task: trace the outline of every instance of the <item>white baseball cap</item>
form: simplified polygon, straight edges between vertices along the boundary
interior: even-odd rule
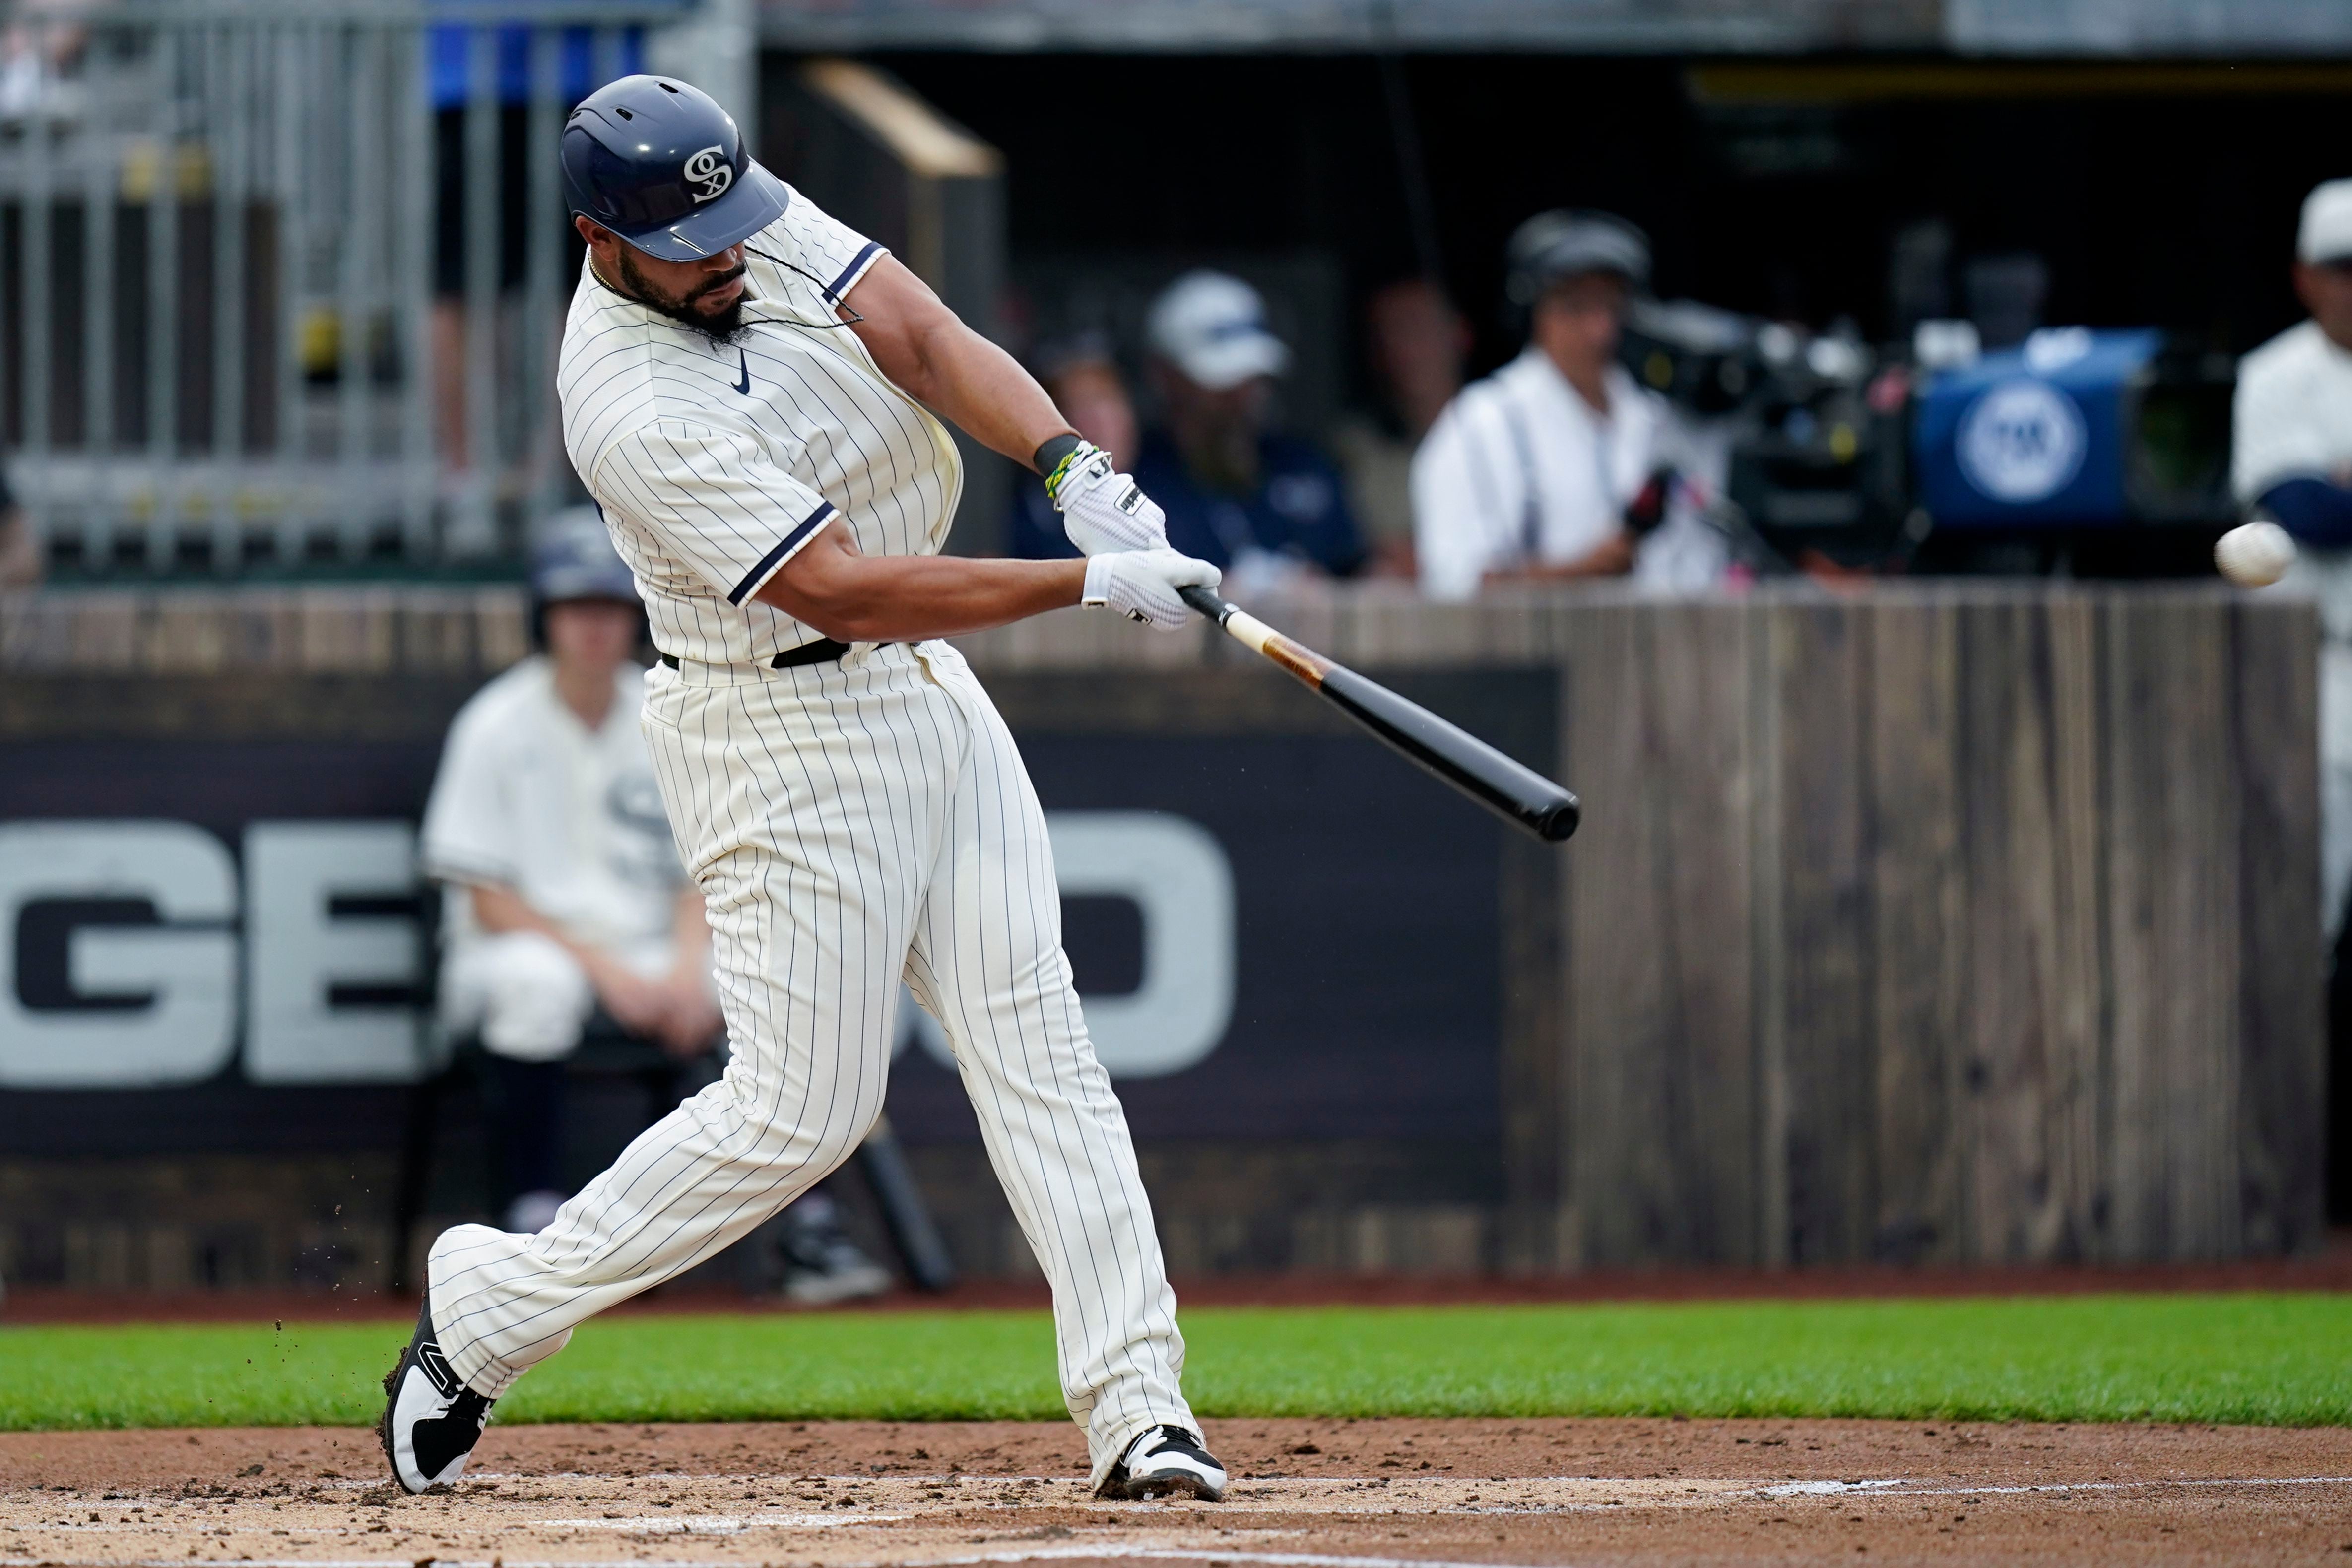
[[[2311,191],[2303,205],[2297,242],[2297,258],[2303,262],[2315,264],[2352,258],[2352,177],[2324,182]]]
[[[1254,288],[1235,277],[1210,270],[1197,270],[1180,277],[1164,290],[1151,307],[1146,327],[1150,344],[1194,383],[1212,391],[1227,390],[1256,376],[1283,374],[1290,363],[1290,351],[1265,326],[1264,300]]]

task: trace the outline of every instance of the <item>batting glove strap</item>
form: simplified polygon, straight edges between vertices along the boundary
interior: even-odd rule
[[[1181,629],[1192,617],[1176,590],[1192,584],[1215,588],[1223,575],[1214,564],[1181,554],[1169,548],[1142,551],[1108,552],[1093,556],[1088,560],[1081,603],[1091,607],[1108,607],[1137,622],[1165,630]]]
[[[1066,533],[1072,544],[1089,557],[1108,552],[1164,549],[1168,545],[1163,509],[1148,498],[1130,476],[1116,470],[1110,453],[1083,441],[1045,477],[1047,494],[1063,516]]]

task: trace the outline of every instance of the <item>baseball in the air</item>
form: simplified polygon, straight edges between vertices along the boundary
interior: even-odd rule
[[[2260,520],[2242,525],[2223,534],[2215,546],[2215,561],[2222,574],[2236,584],[2252,589],[2278,583],[2296,558],[2296,548],[2290,535],[2276,523]]]

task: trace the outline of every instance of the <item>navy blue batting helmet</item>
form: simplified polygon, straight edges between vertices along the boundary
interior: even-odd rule
[[[567,121],[560,147],[570,211],[614,231],[633,247],[661,259],[685,262],[715,254],[749,237],[782,215],[789,196],[783,184],[750,157],[734,120],[708,95],[687,84],[646,74],[619,79],[583,100]]]

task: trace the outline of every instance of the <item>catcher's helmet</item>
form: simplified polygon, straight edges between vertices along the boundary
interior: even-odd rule
[[[600,510],[593,504],[565,509],[548,519],[532,551],[530,567],[530,628],[534,646],[546,646],[545,616],[550,605],[583,601],[609,601],[642,608],[641,596],[630,569],[619,557]]]
[[[687,84],[646,74],[613,81],[580,103],[567,121],[560,144],[569,209],[611,230],[647,255],[671,261],[697,260],[740,242],[781,216],[790,198],[786,186],[749,155],[733,119],[709,96]]]
[[[589,599],[609,600],[635,605],[641,599],[632,573],[616,552],[602,515],[593,505],[565,509],[550,519],[531,556],[530,584],[533,598],[541,605]]]

